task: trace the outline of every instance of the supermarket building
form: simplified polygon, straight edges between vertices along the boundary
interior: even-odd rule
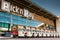
[[[20,25],[34,27],[38,27],[38,25],[41,25],[39,24],[44,23],[52,27],[54,31],[58,31],[55,29],[59,27],[56,27],[60,24],[55,20],[58,20],[58,18],[54,15],[47,11],[42,8],[39,7],[39,6],[32,3],[30,1],[22,0],[18,1],[20,0],[0,0],[0,30],[4,31],[7,30],[9,29],[7,28],[9,28],[13,25]],[[57,25],[57,23],[58,23],[58,24]]]

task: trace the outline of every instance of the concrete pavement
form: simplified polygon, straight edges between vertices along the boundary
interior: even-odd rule
[[[0,40],[60,40],[60,38],[0,38]]]
[[[2,37],[1,35],[0,39],[3,38],[12,38],[10,37]]]

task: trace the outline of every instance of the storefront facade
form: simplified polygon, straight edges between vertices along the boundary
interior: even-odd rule
[[[0,6],[0,30],[4,32],[7,31],[9,31],[13,24],[14,25],[19,25],[31,27],[38,27],[38,25],[41,25],[39,24],[44,23],[52,26],[53,27],[57,26],[54,24],[54,22],[55,18],[54,20],[50,20],[49,18],[46,18],[43,16],[38,15],[38,13],[33,12],[27,8],[25,7],[20,6],[20,4],[18,5],[15,3],[14,2],[16,1],[12,2],[14,1],[2,0],[0,2],[1,3]],[[46,16],[48,15],[42,14]],[[52,18],[51,17],[51,19],[52,19]]]
[[[35,20],[33,20],[33,17],[31,13],[30,14],[28,14],[28,10],[25,9],[18,9],[18,8],[15,10],[15,9],[17,6],[12,6],[12,5],[11,6],[12,6],[12,8],[9,8],[10,7],[10,5],[9,5],[10,3],[7,2],[5,1],[2,2],[2,9],[3,11],[0,12],[0,18],[1,20],[0,21],[2,25],[1,25],[3,27],[4,25],[8,25],[6,26],[8,28],[8,26],[10,26],[14,24],[16,25],[31,26],[31,27],[34,27],[40,24],[40,23],[39,21],[35,21]],[[28,17],[30,17],[32,20],[29,20],[29,18]],[[3,11],[6,11],[6,12],[3,12]],[[24,16],[23,18],[22,16]],[[12,9],[10,10],[10,9]],[[23,13],[23,12],[25,12]],[[18,15],[18,14],[20,14]],[[27,17],[25,18],[25,17]],[[3,6],[4,6],[4,7]],[[19,11],[20,10],[20,11]],[[16,11],[17,11],[17,12]],[[27,14],[26,14],[27,13]],[[5,23],[6,23],[6,24]]]

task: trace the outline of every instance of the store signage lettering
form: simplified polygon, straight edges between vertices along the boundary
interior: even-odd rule
[[[10,8],[10,3],[5,1],[5,3],[3,0],[2,4],[1,9],[6,11],[10,12],[9,6]]]
[[[10,11],[15,12],[21,14],[23,14],[23,9],[20,8],[16,6],[11,5],[10,7]]]
[[[12,5],[8,2],[4,1],[2,3],[1,9],[5,11],[18,13],[27,17],[29,16],[32,17],[32,15],[31,14],[27,14],[29,13],[28,10],[19,8],[18,6]],[[24,13],[23,14],[23,12],[24,12]]]
[[[1,6],[2,10],[10,12],[12,12],[10,11],[18,13],[23,14],[23,9],[19,8],[18,6],[12,5],[8,2],[4,1],[2,3],[2,8]]]

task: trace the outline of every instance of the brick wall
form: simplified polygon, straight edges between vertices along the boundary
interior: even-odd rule
[[[49,18],[45,18],[36,14],[34,14],[34,20],[38,20],[39,21],[47,24],[52,25],[54,26],[54,22],[53,21],[48,19]]]

